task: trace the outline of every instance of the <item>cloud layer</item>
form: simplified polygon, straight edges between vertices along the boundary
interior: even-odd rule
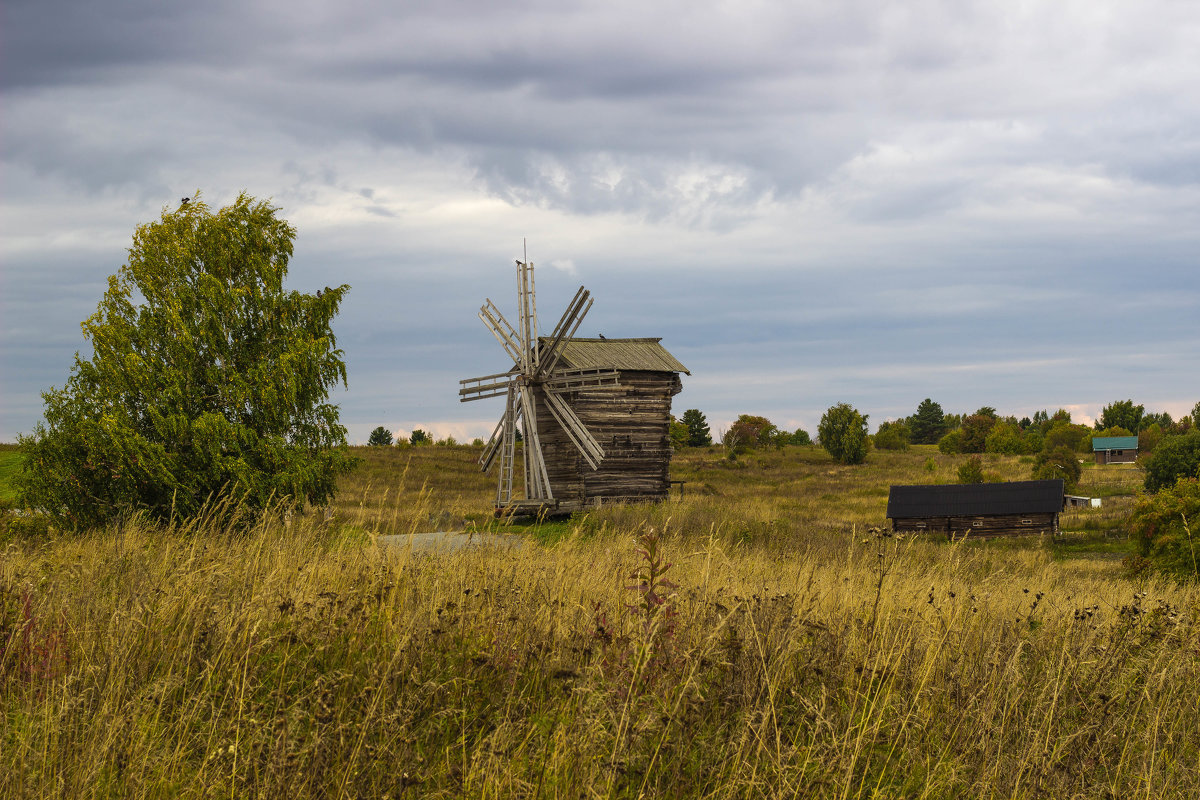
[[[454,402],[458,378],[502,369],[501,352],[473,315],[486,295],[508,310],[514,303],[511,264],[527,237],[545,317],[556,316],[581,281],[597,296],[584,332],[658,336],[693,371],[677,404],[704,410],[719,426],[743,411],[810,428],[832,402],[850,401],[877,421],[911,412],[926,395],[960,412],[988,404],[1014,414],[1069,405],[1085,416],[1124,396],[1179,415],[1200,399],[1200,100],[1200,14],[1186,3],[512,3],[454,2],[399,10],[386,3],[156,3],[15,2],[6,7],[3,50],[3,235],[0,281],[0,440],[31,429],[40,412],[39,390],[63,383],[106,276],[119,268],[134,228],[198,189],[217,205],[244,189],[273,200],[300,230],[290,283],[310,291],[335,279],[353,285],[336,328],[350,364],[350,390],[337,396],[355,439],[379,424],[471,436],[490,431],[492,410]]]

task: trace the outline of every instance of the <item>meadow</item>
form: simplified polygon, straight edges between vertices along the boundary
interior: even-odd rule
[[[363,448],[333,507],[301,516],[263,519],[253,530],[230,533],[210,518],[163,526],[137,519],[80,535],[7,533],[0,570],[0,714],[0,797],[705,797],[1200,797],[1200,622],[1197,587],[1129,573],[1123,517],[1142,475],[1133,467],[1086,467],[1079,493],[1104,497],[1104,508],[1066,512],[1063,536],[958,543],[889,537],[884,516],[889,484],[953,481],[961,458],[920,446],[906,452],[873,452],[864,466],[839,466],[818,448],[792,447],[728,459],[720,449],[684,451],[671,468],[686,489],[659,505],[605,507],[567,520],[516,525],[491,518],[493,479],[479,474],[469,447]],[[513,549],[471,548],[444,556],[379,545],[379,535],[459,529],[516,532],[528,542]],[[1029,459],[985,456],[985,471],[1009,480],[1029,478]]]

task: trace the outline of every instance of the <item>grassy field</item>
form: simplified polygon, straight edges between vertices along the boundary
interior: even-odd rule
[[[500,527],[489,515],[493,482],[476,472],[470,448],[370,449],[329,512],[264,523],[250,534],[232,535],[195,523],[170,529],[138,522],[74,537],[8,540],[0,568],[0,717],[0,796],[7,797],[1019,797],[1192,797],[1200,795],[1200,617],[1198,588],[1125,576],[1123,513],[1141,477],[1135,468],[1086,468],[1081,493],[1104,496],[1104,508],[1066,513],[1063,537],[952,544],[878,536],[890,483],[952,481],[960,459],[928,449],[873,454],[863,467],[836,466],[820,449],[796,448],[726,460],[720,450],[687,452],[672,466],[686,493],[657,506],[616,507],[524,529],[532,544],[513,551],[469,550],[436,558],[377,544],[377,534]],[[985,459],[985,469],[1009,480],[1027,478],[1032,464],[1017,458]]]

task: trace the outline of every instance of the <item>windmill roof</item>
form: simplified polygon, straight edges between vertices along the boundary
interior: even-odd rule
[[[897,485],[890,488],[887,512],[887,518],[970,516],[1051,512],[1062,512],[1064,501],[1064,482],[1059,479],[1000,483],[941,485]]]
[[[1112,450],[1136,450],[1138,447],[1138,436],[1119,436],[1117,437],[1096,437],[1092,439],[1093,451]]]
[[[560,364],[577,369],[603,368],[638,371],[681,372],[690,375],[690,371],[660,344],[661,338],[629,338],[625,339],[595,338],[573,338],[563,341]],[[539,337],[543,347],[549,343],[551,337]]]

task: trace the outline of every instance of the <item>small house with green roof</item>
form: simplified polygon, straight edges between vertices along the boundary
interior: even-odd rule
[[[1092,439],[1092,446],[1095,458],[1096,464],[1132,463],[1136,460],[1138,449],[1138,436],[1117,436],[1115,437],[1096,437]]]

